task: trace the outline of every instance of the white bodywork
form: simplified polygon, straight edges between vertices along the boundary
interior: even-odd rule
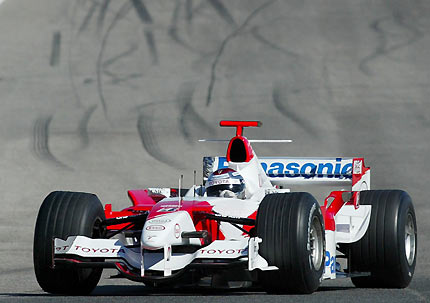
[[[344,205],[339,211],[335,217],[336,227],[335,236],[336,243],[352,243],[357,241],[363,237],[366,232],[370,222],[371,206],[369,205],[362,205],[357,209],[352,205]]]
[[[200,238],[183,238],[181,233],[196,231],[191,216],[187,211],[179,210],[180,198],[167,198],[162,200],[164,208],[160,214],[149,218],[142,229],[141,240],[138,246],[127,247],[128,243],[121,236],[117,239],[92,239],[81,236],[70,236],[67,240],[55,239],[54,255],[75,255],[86,258],[102,257],[106,260],[124,260],[130,268],[140,268],[141,276],[145,276],[146,271],[161,271],[165,277],[171,275],[173,271],[182,269],[196,260],[214,260],[219,259],[248,261],[248,270],[276,270],[277,268],[268,263],[258,252],[259,243],[265,239],[251,238],[230,223],[220,222],[220,229],[226,240],[217,240],[203,247]],[[342,183],[351,182],[352,170],[359,169],[358,165],[353,167],[352,158],[307,158],[303,159],[291,158],[265,158],[262,163],[255,155],[250,161],[241,163],[226,162],[220,157],[212,157],[211,167],[205,167],[206,172],[211,172],[223,166],[227,166],[237,171],[243,176],[246,186],[246,200],[214,197],[194,197],[194,189],[183,199],[187,200],[207,202],[217,214],[230,217],[247,218],[257,211],[259,204],[268,193],[286,192],[290,190],[276,188],[273,184],[287,184],[312,181],[317,182]],[[367,230],[370,218],[370,206],[353,207],[345,204],[335,217],[336,231],[326,230],[326,261],[323,279],[332,279],[336,278],[336,243],[349,243],[359,240]],[[202,247],[191,253],[172,253],[172,246],[191,245]],[[363,176],[363,180],[355,184],[357,190],[368,189],[370,184],[369,174]]]

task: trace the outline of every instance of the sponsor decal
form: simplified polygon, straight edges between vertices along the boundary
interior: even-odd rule
[[[161,208],[158,210],[156,211],[159,212],[173,212],[178,210],[179,209],[176,205],[176,207],[166,208]]]
[[[119,252],[125,253],[125,251],[121,248],[97,248],[78,246],[80,245],[76,245],[71,247],[71,249],[67,252],[71,253],[75,252],[94,253],[121,253]],[[60,253],[67,250],[70,247],[67,245],[63,246],[56,246],[55,249],[56,252]]]
[[[306,162],[306,159],[301,159],[293,160],[289,159],[282,162],[281,159],[273,161],[266,159],[260,159],[261,165],[267,175],[272,178],[299,178],[299,177],[307,179],[314,178],[340,178],[351,179],[352,163],[341,158],[337,158],[332,160],[325,160],[309,162]],[[228,163],[224,157],[218,157],[218,167],[215,169],[219,169],[228,167]],[[361,165],[360,170],[361,172]]]
[[[240,180],[238,179],[219,179],[215,180],[207,181],[207,187],[218,185],[227,184],[227,185],[232,184],[241,184]]]
[[[165,195],[163,196],[169,197],[170,195],[170,188],[148,188],[148,190],[149,190],[151,194],[156,194]]]
[[[178,206],[178,204],[164,204],[164,202],[161,206],[164,208],[175,208],[173,207],[177,208]]]
[[[171,220],[166,218],[162,219],[164,218],[154,218],[156,219],[152,219],[148,221],[147,222],[151,224],[164,224],[170,222],[171,222]]]
[[[180,237],[181,233],[181,228],[179,224],[177,223],[176,222],[174,229],[175,238],[179,239],[178,238]]]
[[[55,249],[57,251],[66,251],[69,247],[69,245],[64,245],[66,246],[56,246]]]
[[[243,249],[202,249],[200,250],[200,254],[205,255],[225,255],[240,254],[247,250],[245,248]]]
[[[329,268],[331,273],[334,273],[335,271],[335,257],[330,255],[330,252],[326,251],[326,253],[325,266]]]
[[[342,158],[337,158],[335,162],[315,162],[317,163],[309,162],[290,162],[286,163],[276,162],[268,163],[262,162],[261,164],[264,170],[268,176],[274,178],[278,177],[282,177],[293,178],[302,177],[306,179],[315,178],[324,178],[322,177],[331,178],[351,178],[351,173],[352,163],[342,163]]]
[[[115,219],[122,219],[130,217],[128,216],[120,216],[118,217],[113,218]]]
[[[360,160],[354,160],[353,170],[353,174],[362,174],[362,161]]]
[[[165,226],[161,225],[150,225],[145,228],[145,229],[149,231],[160,231],[165,230]]]

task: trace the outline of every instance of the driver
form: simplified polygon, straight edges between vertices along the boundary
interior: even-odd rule
[[[210,175],[205,185],[206,189],[207,196],[218,197],[230,198],[245,199],[245,183],[243,177],[239,173],[232,169],[227,168],[217,170]]]

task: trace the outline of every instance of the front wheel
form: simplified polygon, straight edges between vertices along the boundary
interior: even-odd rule
[[[53,238],[60,238],[65,240],[68,236],[79,235],[95,238],[100,238],[102,235],[100,224],[105,218],[104,212],[101,204],[98,198],[94,194],[71,192],[63,192],[57,191],[50,194],[46,197],[39,211],[36,223],[34,239],[33,253],[34,267],[37,280],[42,289],[47,292],[55,294],[65,294],[78,295],[90,293],[96,286],[102,273],[102,268],[78,268],[72,267],[52,268],[53,260]]]
[[[259,281],[268,292],[283,293],[312,293],[319,287],[324,268],[325,244],[325,234],[322,214],[319,205],[312,195],[302,192],[297,193],[275,194],[267,195],[260,204],[257,215],[257,236],[262,239],[258,253],[267,260],[270,266],[277,266],[279,270],[260,272]]]

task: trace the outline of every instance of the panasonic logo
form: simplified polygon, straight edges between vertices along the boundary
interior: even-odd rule
[[[317,158],[311,159],[301,158],[259,158],[261,165],[268,177],[273,178],[300,178],[309,179],[313,178],[344,179],[352,179],[352,158]],[[211,171],[228,167],[228,163],[225,157],[205,157],[206,164]]]
[[[342,158],[337,158],[335,162],[331,161],[332,162],[289,162],[285,163],[281,162],[262,162],[261,165],[268,176],[273,178],[280,177],[294,178],[301,177],[306,179],[315,178],[346,178],[351,179],[352,163],[342,163]]]

